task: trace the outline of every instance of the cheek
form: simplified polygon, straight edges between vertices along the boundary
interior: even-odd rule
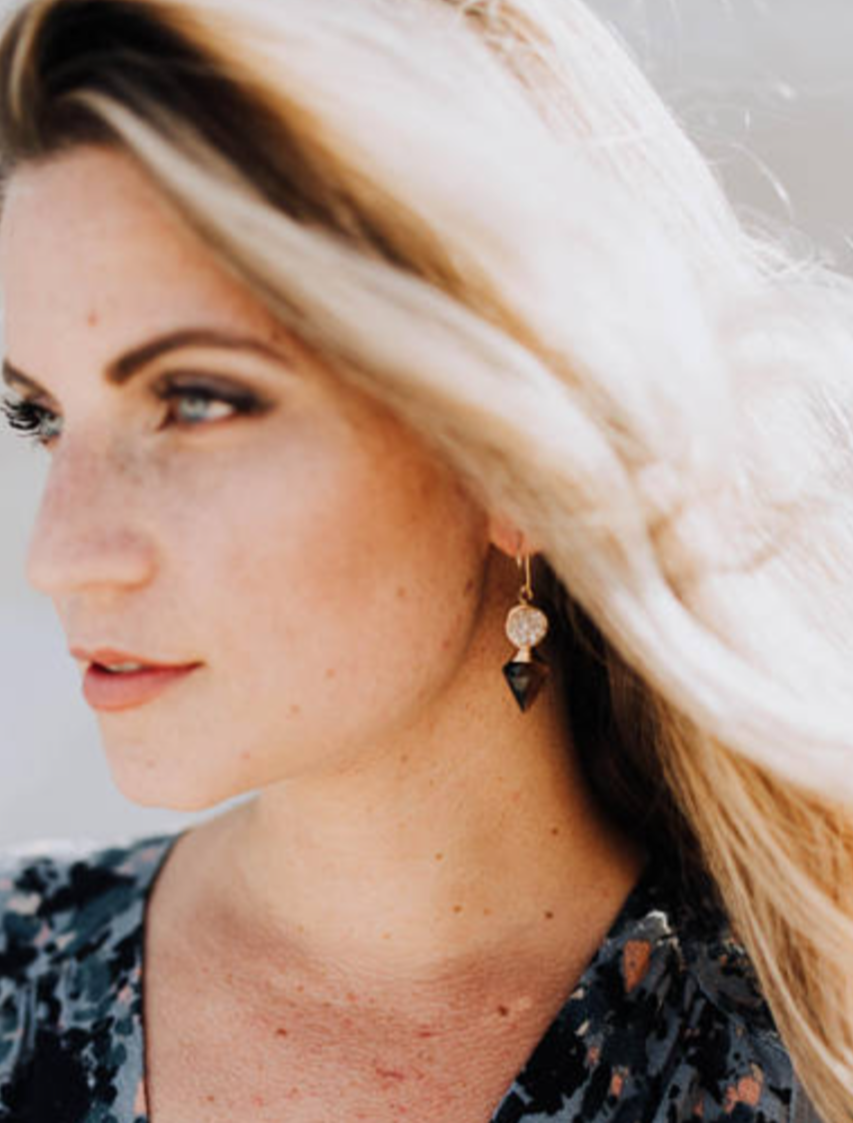
[[[312,734],[345,736],[379,713],[387,717],[423,700],[452,669],[469,640],[487,547],[484,520],[453,480],[397,443],[330,439],[314,434],[312,439],[285,441],[255,452],[221,473],[219,487],[210,495],[196,533],[184,537],[193,603],[206,620],[199,630],[213,674],[222,674],[223,704],[251,717],[260,731],[265,717],[279,729],[282,723],[299,728],[301,738]]]

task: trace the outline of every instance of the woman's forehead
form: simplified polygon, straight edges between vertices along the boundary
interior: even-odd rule
[[[12,271],[16,279],[30,271],[43,274],[49,271],[65,278],[72,273],[77,277],[76,289],[102,272],[114,284],[116,265],[141,271],[156,270],[161,285],[167,288],[176,268],[211,275],[216,263],[201,239],[179,217],[163,195],[129,157],[117,151],[86,146],[66,152],[48,161],[23,165],[9,178],[0,221],[0,269],[5,280]],[[223,273],[223,284],[230,279]]]
[[[0,225],[0,269],[5,345],[22,369],[49,363],[53,348],[67,350],[83,340],[95,341],[104,354],[104,363],[146,339],[194,326],[238,334],[255,334],[294,346],[295,338],[244,285],[224,269],[198,236],[163,205],[156,190],[125,156],[88,147],[67,153],[49,163],[22,168],[12,176]]]

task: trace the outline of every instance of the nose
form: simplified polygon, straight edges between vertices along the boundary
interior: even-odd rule
[[[95,589],[122,591],[150,582],[154,571],[155,553],[151,530],[142,518],[141,500],[144,482],[126,461],[93,444],[63,436],[61,448],[54,454],[29,542],[25,574],[31,586],[53,598]]]

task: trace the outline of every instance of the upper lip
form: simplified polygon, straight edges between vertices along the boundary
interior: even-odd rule
[[[76,659],[107,666],[124,663],[136,663],[148,667],[183,667],[192,665],[192,662],[170,662],[149,658],[118,649],[108,648],[87,649],[80,647],[70,647],[70,654]]]

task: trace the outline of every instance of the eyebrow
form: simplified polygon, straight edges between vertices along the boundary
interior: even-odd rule
[[[114,359],[106,367],[104,373],[105,380],[111,385],[123,386],[160,356],[174,350],[195,346],[208,346],[230,350],[249,351],[278,362],[284,361],[287,356],[277,349],[257,338],[233,334],[220,330],[205,328],[187,328],[169,332],[138,345]],[[2,365],[2,378],[7,384],[18,383],[37,391],[42,389],[38,383],[4,358]]]

